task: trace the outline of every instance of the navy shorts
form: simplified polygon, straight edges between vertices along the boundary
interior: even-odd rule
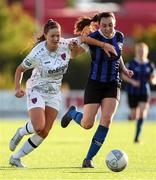
[[[120,100],[120,86],[122,85],[114,81],[108,83],[104,83],[102,82],[89,79],[86,85],[84,96],[84,104],[101,103],[101,101],[105,98],[117,98],[115,99]]]
[[[145,103],[149,101],[149,95],[134,95],[128,94],[128,103],[130,108],[136,108],[139,104],[140,102],[144,102]]]

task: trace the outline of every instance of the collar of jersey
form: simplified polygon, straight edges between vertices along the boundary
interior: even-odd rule
[[[137,63],[141,64],[145,64],[149,62],[149,60],[147,58],[146,61],[141,62],[140,60],[135,57],[134,59]]]
[[[114,29],[114,35],[110,38],[106,37],[102,32],[100,28],[98,31],[100,34],[102,36],[107,39],[112,39],[115,35],[116,31]]]
[[[46,46],[46,40],[44,43],[44,47],[46,51],[50,54],[52,54],[57,53],[59,46],[56,51],[49,51]]]

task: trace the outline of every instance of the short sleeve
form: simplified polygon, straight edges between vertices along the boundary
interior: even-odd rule
[[[82,47],[87,53],[89,50],[89,46],[87,44],[83,43],[79,46]]]
[[[22,64],[21,64],[24,69],[31,69],[35,67],[36,63],[36,60],[33,49],[26,57],[23,61]]]
[[[118,46],[121,51],[123,50],[124,38],[124,34],[122,32],[118,31],[116,31],[116,37]]]

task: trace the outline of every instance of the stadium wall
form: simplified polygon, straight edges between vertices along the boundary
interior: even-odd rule
[[[28,118],[27,112],[26,101],[26,96],[22,97],[24,98],[19,98],[19,99],[14,96],[14,91],[2,90],[0,92],[0,118]],[[70,91],[62,93],[62,100],[61,109],[58,116],[58,119],[66,112],[70,105],[76,105],[80,111],[82,111],[83,105],[83,95],[84,91],[78,90],[74,90]],[[125,92],[122,92],[121,94],[121,98],[119,106],[116,114],[114,119],[117,120],[123,120],[127,119],[129,110],[128,108],[126,95]],[[156,92],[152,92],[150,103],[151,104],[148,115],[147,119],[152,120],[156,120]],[[99,118],[99,116],[100,112],[99,111],[97,118],[98,120]]]

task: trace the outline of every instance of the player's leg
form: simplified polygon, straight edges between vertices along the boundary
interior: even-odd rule
[[[75,109],[77,108],[73,106],[71,106],[67,112],[63,117],[61,121],[61,125],[63,128],[67,127],[70,122],[72,119],[78,124],[83,127],[83,128],[88,129],[92,127],[94,123],[95,117],[96,114],[100,105],[101,99],[99,93],[97,93],[97,89],[99,88],[99,84],[95,84],[95,82],[91,80],[89,80],[86,87],[84,97],[84,112],[83,114]],[[101,89],[101,86],[100,87]]]
[[[29,122],[26,123],[25,126],[22,127],[17,129],[16,133],[15,134],[11,140],[10,139],[9,148],[12,152],[13,151],[15,150],[17,146],[20,142],[22,139],[24,135],[29,135],[34,133],[35,132],[32,124],[30,120]]]
[[[66,113],[62,119],[61,124],[61,126],[65,128],[65,126],[66,128],[72,119],[78,124],[84,128],[86,129],[90,129],[93,126],[95,119],[96,114],[100,105],[98,104],[85,104],[83,109],[84,111],[82,115],[82,112],[77,111],[75,107],[73,106],[71,106],[67,113]]]
[[[137,118],[136,129],[134,141],[136,143],[140,142],[139,141],[140,135],[141,133],[144,120],[146,118],[149,107],[149,103],[147,102],[141,102],[140,104],[139,102],[140,115],[138,119]]]
[[[110,126],[112,120],[117,108],[118,104],[118,100],[114,98],[104,98],[101,104],[101,113],[102,113],[101,117],[100,124],[97,129],[93,137],[89,150],[85,159],[83,163],[83,167],[89,167],[89,163],[87,162],[91,162],[93,158],[97,153],[101,147],[104,142],[106,137],[109,130],[109,126]]]
[[[134,120],[138,119],[138,116],[140,112],[140,109],[137,107],[133,108],[130,108],[130,119],[128,120]]]
[[[37,107],[39,108],[33,108],[29,110],[29,114],[35,131],[38,134],[35,134],[28,139],[19,150],[18,152],[11,156],[10,160],[10,164],[15,166],[18,167],[24,167],[24,166],[21,162],[20,158],[28,154],[35,149],[43,142],[44,138],[39,135],[44,129],[45,127],[45,110],[43,108]]]
[[[128,95],[128,103],[130,111],[130,113],[128,117],[128,120],[134,120],[138,119],[139,112],[138,103],[138,96],[133,95],[129,94]]]
[[[45,108],[45,128],[44,129],[40,134],[41,137],[46,138],[48,135],[50,131],[57,116],[58,112],[59,111],[51,107],[47,106]]]
[[[11,140],[9,144],[9,147],[11,151],[14,151],[17,146],[23,137],[24,135],[33,134],[35,131],[33,126],[32,121],[29,121],[24,127],[20,128],[18,128],[14,136]],[[31,91],[27,96],[27,106],[28,110],[38,107],[43,107],[44,109],[45,103],[44,105],[44,101],[42,97],[39,93],[35,91]]]
[[[10,160],[10,164],[19,167],[23,167],[23,165],[20,160],[20,158],[28,154],[40,145],[44,139],[39,135],[38,134],[44,129],[45,125],[45,112],[43,108],[37,107],[39,108],[33,108],[29,110],[29,114],[35,131],[37,134],[35,134],[28,139],[19,150],[18,152],[11,156]]]

